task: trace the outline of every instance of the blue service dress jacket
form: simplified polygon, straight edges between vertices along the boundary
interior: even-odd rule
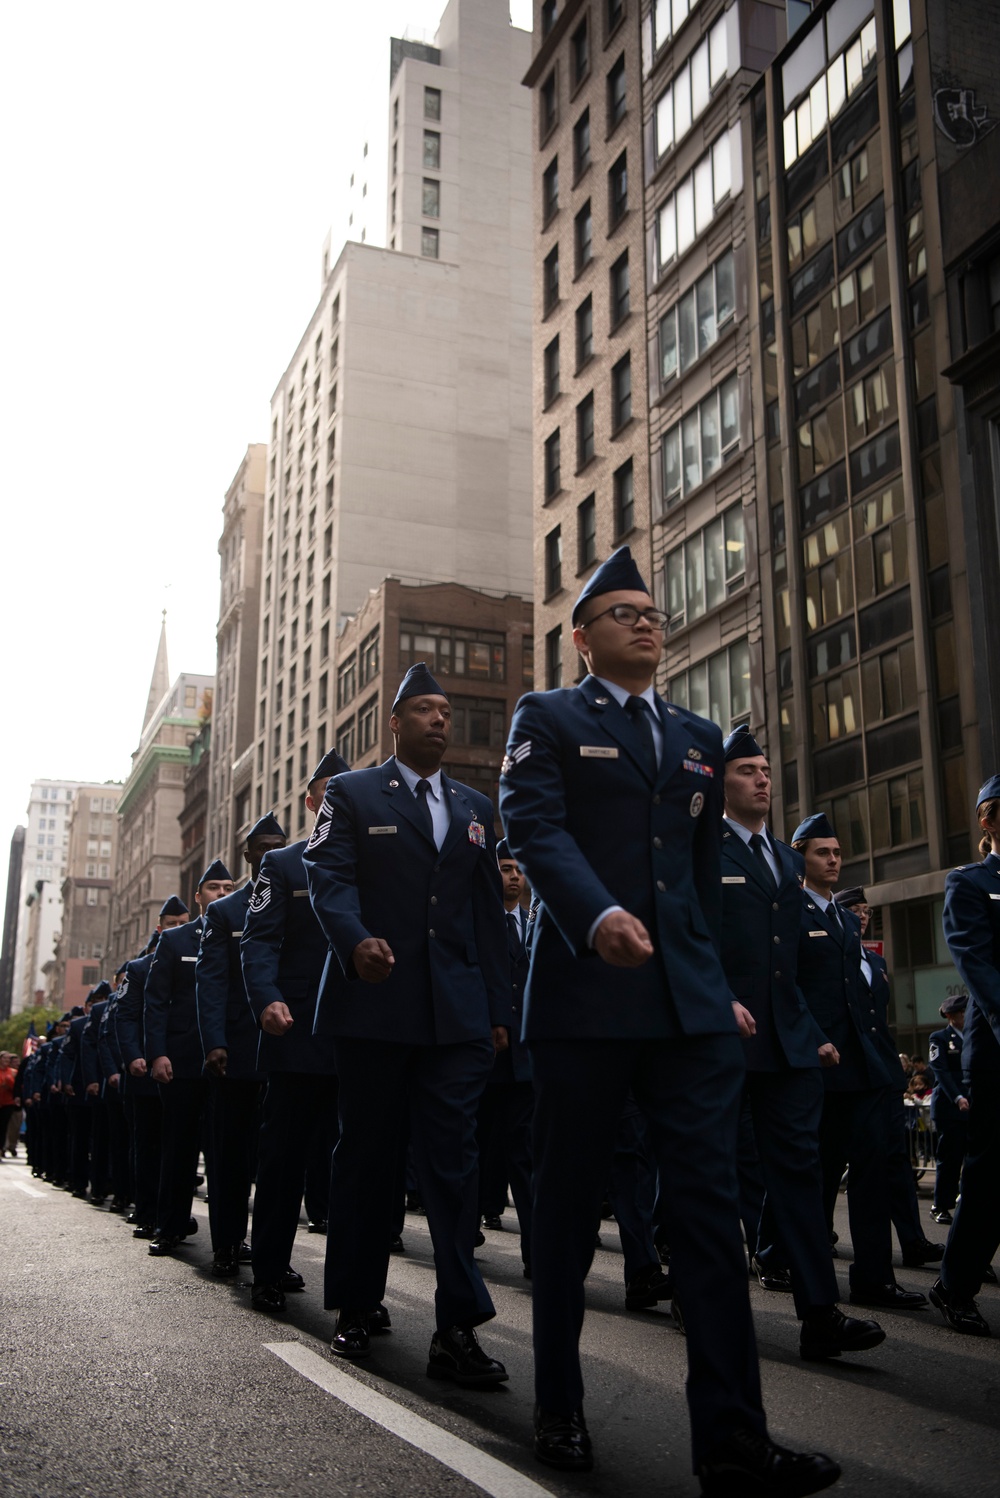
[[[505,916],[510,971],[511,1013],[508,1047],[496,1054],[489,1080],[490,1084],[530,1082],[532,1076],[530,1056],[521,1035],[523,1020],[524,995],[529,969],[530,955],[527,943],[530,939],[530,925],[526,918],[528,913],[520,910],[515,916],[523,934],[520,938],[513,933]]]
[[[126,1090],[133,1096],[158,1096],[157,1086],[148,1075],[135,1077],[128,1069],[132,1062],[145,1057],[144,999],[146,982],[153,958],[151,951],[129,962],[119,988],[116,1009],[116,1032],[119,1048],[127,1074]]]
[[[1000,1073],[1000,857],[991,852],[982,862],[950,871],[946,879],[943,918],[943,930],[954,962],[970,994],[963,1037],[963,1064],[965,1077]]]
[[[145,1054],[149,1067],[160,1056],[169,1057],[174,1077],[179,1080],[196,1080],[202,1076],[204,1062],[197,1020],[196,989],[196,964],[204,920],[200,918],[163,931],[155,949],[145,985],[144,1002]]]
[[[721,845],[724,760],[719,726],[656,698],[664,749],[655,776],[646,763],[639,731],[599,681],[588,675],[578,686],[523,696],[514,713],[500,783],[500,810],[511,850],[541,899],[533,933],[523,1035],[528,1042],[566,1037],[631,1039],[737,1033],[731,994],[720,960],[722,912]],[[587,944],[592,925],[603,912],[616,904],[641,920],[651,935],[655,955],[641,967],[608,969]]]
[[[942,1127],[962,1117],[958,1104],[958,1099],[965,1096],[963,1080],[963,1033],[949,1023],[945,1028],[932,1033],[929,1038],[928,1049],[928,1064],[933,1075],[935,1084],[931,1099],[931,1112],[933,1121]]]
[[[797,982],[798,943],[801,918],[801,875],[805,866],[800,854],[775,838],[771,840],[780,873],[777,890],[766,879],[757,859],[741,837],[724,824],[722,834],[722,962],[732,994],[754,1015],[756,1034],[744,1042],[747,1070],[774,1071],[787,1066],[797,1069],[820,1066],[818,1050],[828,1040],[811,1014]]]
[[[100,1056],[99,1043],[100,1027],[109,1002],[107,998],[95,1002],[92,1006],[81,1036],[81,1057],[84,1087],[88,1087],[95,1082],[99,1084],[101,1097],[104,1093],[104,1084],[105,1078]]]
[[[266,852],[248,905],[241,944],[241,963],[250,1010],[256,1025],[269,1004],[283,1002],[292,1013],[293,1026],[280,1037],[259,1031],[258,1069],[263,1073],[284,1072],[329,1075],[336,1073],[332,1043],[327,1036],[313,1034],[317,1002],[330,951],[327,939],[312,908],[303,857],[305,842]]]
[[[64,1090],[70,1086],[73,1090],[73,1096],[67,1096],[67,1100],[71,1106],[77,1107],[85,1105],[87,1101],[86,1086],[83,1063],[82,1042],[83,1033],[88,1021],[88,1016],[80,1015],[74,1017],[70,1024],[61,1053],[58,1079],[62,1082]]]
[[[127,1072],[121,1052],[117,1031],[118,996],[121,989],[116,989],[106,1003],[98,1029],[98,1051],[101,1070],[106,1081],[116,1074],[119,1078],[119,1091],[122,1090],[122,1078]]]
[[[849,910],[839,909],[839,921],[830,908],[823,912],[807,888],[801,891],[798,981],[810,1011],[823,1033],[835,1046],[841,1058],[837,1066],[822,1069],[824,1084],[828,1091],[849,1092],[891,1087],[893,1079],[877,1044],[878,1029],[874,1004],[861,970],[861,929],[859,919]]]
[[[893,1088],[901,1094],[905,1091],[906,1077],[899,1056],[898,1046],[889,1026],[889,1008],[891,992],[887,965],[883,957],[867,950],[864,954],[872,973],[871,984],[867,986],[875,1016],[875,1047],[883,1061],[890,1076]],[[866,983],[862,969],[862,999],[867,998]]]
[[[317,1033],[414,1045],[452,1044],[491,1037],[491,1026],[511,1026],[512,1018],[509,965],[501,881],[497,866],[493,807],[487,797],[441,773],[442,793],[451,810],[450,826],[440,851],[422,824],[416,800],[391,757],[383,765],[332,777],[305,854],[313,907],[335,954],[324,980],[317,1013]],[[352,954],[359,943],[372,936],[387,940],[396,961],[390,977],[380,984],[368,984],[357,977]]]
[[[253,887],[249,882],[237,890],[211,903],[205,916],[197,963],[195,967],[197,1017],[203,1055],[221,1047],[227,1051],[226,1076],[236,1080],[255,1080],[262,1076],[257,1067],[259,1031],[248,1001],[241,960],[241,943]]]

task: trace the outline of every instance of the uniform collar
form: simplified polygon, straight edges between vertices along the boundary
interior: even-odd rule
[[[398,772],[412,794],[416,796],[416,786],[422,780],[426,780],[430,788],[430,793],[434,795],[436,799],[440,799],[442,795],[442,789],[441,780],[442,772],[440,768],[431,776],[423,776],[400,762],[395,756],[394,763]]]

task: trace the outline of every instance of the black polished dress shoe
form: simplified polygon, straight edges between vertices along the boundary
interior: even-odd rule
[[[934,1243],[924,1237],[908,1244],[902,1249],[902,1259],[904,1266],[912,1268],[922,1267],[930,1263],[938,1263],[943,1257],[945,1245]]]
[[[72,1197],[76,1199],[88,1200],[88,1193],[84,1190],[74,1189],[71,1193]]]
[[[395,1254],[397,1255],[405,1253],[405,1246],[401,1236],[397,1235],[391,1239],[389,1248],[390,1254]]]
[[[987,1283],[995,1285],[998,1283],[998,1280],[996,1272],[991,1265],[988,1265],[983,1273],[983,1283]]]
[[[253,1309],[270,1314],[279,1314],[285,1311],[286,1307],[285,1296],[279,1284],[268,1282],[254,1281],[251,1288],[251,1305]]]
[[[707,1498],[802,1498],[830,1487],[840,1477],[841,1469],[832,1459],[821,1453],[797,1453],[777,1445],[767,1437],[749,1430],[739,1430],[714,1448],[708,1460],[700,1464],[698,1471],[702,1494]]]
[[[115,1214],[126,1214],[128,1203],[123,1199],[115,1197],[109,1205],[108,1211]]]
[[[486,1241],[485,1237],[482,1231],[477,1229],[473,1242],[473,1247],[476,1248],[483,1246]]]
[[[134,1210],[127,1213],[125,1220],[127,1224],[132,1225],[138,1224],[139,1218]]]
[[[328,1228],[328,1223],[326,1219],[320,1219],[316,1220],[310,1220],[307,1225],[307,1231],[311,1234],[319,1234],[326,1235]]]
[[[491,1214],[483,1217],[483,1226],[490,1230],[497,1231],[503,1231],[503,1224],[502,1219],[499,1215]]]
[[[534,1414],[534,1449],[536,1457],[545,1464],[565,1471],[588,1472],[593,1469],[592,1447],[581,1407],[568,1416],[546,1411],[536,1406]]]
[[[155,1231],[153,1225],[144,1224],[139,1224],[133,1228],[132,1236],[136,1239],[153,1239]]]
[[[657,1263],[641,1271],[626,1283],[625,1302],[627,1310],[637,1310],[653,1308],[658,1302],[672,1299],[673,1290],[669,1277]]]
[[[248,1264],[252,1263],[252,1253],[250,1244],[244,1240],[239,1246],[237,1252],[239,1264]]]
[[[234,1245],[217,1251],[214,1255],[211,1273],[213,1277],[222,1278],[233,1277],[239,1274],[239,1264],[238,1251]]]
[[[151,1256],[158,1257],[165,1257],[173,1255],[184,1239],[178,1235],[164,1234],[157,1231],[150,1242],[148,1251]]]
[[[870,1350],[884,1341],[886,1334],[876,1320],[847,1317],[838,1307],[834,1306],[810,1314],[803,1321],[800,1334],[800,1357],[805,1360],[821,1360],[840,1356],[845,1352],[852,1353]]]
[[[866,1286],[852,1286],[849,1295],[849,1303],[895,1310],[913,1310],[927,1307],[927,1297],[920,1292],[908,1291],[893,1282],[884,1285]]]
[[[279,1282],[282,1290],[286,1292],[300,1292],[305,1290],[305,1282],[303,1276],[289,1266],[282,1275]]]
[[[792,1286],[789,1269],[776,1266],[769,1267],[762,1263],[756,1255],[751,1261],[751,1268],[756,1275],[762,1287],[767,1291],[792,1293]]]
[[[934,1306],[941,1311],[949,1325],[958,1332],[968,1335],[980,1337],[988,1337],[992,1335],[991,1328],[976,1306],[974,1299],[961,1300],[947,1293],[939,1277],[930,1289],[930,1299]]]
[[[428,1356],[427,1376],[431,1378],[449,1379],[463,1386],[490,1387],[508,1381],[508,1374],[503,1364],[487,1355],[480,1346],[474,1328],[454,1326],[444,1331],[436,1331],[432,1339]]]
[[[953,1217],[950,1209],[933,1207],[930,1213],[931,1219],[940,1225],[950,1225],[953,1221]]]
[[[352,1359],[359,1359],[367,1356],[370,1351],[370,1320],[367,1312],[344,1307],[339,1313],[334,1336],[331,1343],[331,1350],[339,1356]]]
[[[380,1304],[368,1313],[369,1332],[373,1335],[391,1332],[391,1320],[389,1312],[384,1304]]]
[[[197,1234],[199,1227],[197,1219],[192,1216],[189,1219],[187,1228],[184,1235],[185,1237]]]

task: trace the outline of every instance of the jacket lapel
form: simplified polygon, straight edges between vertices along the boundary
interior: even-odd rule
[[[772,893],[771,887],[765,880],[757,861],[749,847],[739,835],[727,828],[724,832],[725,846],[727,854],[737,862],[752,875],[754,880],[765,893],[770,897]]]
[[[381,765],[383,793],[390,798],[393,812],[402,815],[425,840],[435,846],[418,813],[416,799],[403,779],[393,757]]]
[[[460,787],[442,773],[442,791],[450,807],[451,823],[440,852],[443,857],[451,852],[455,846],[468,838],[468,830],[471,823],[479,820],[476,811],[463,795]]]
[[[640,737],[627,715],[600,681],[589,675],[579,684],[579,689],[592,711],[602,731],[608,734],[629,756],[646,778],[650,780]]]

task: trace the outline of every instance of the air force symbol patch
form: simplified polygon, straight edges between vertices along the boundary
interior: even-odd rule
[[[702,792],[695,792],[691,799],[689,810],[692,817],[696,817],[700,815],[705,803],[705,798]]]
[[[250,911],[257,912],[263,911],[270,902],[271,894],[270,879],[262,873],[256,881],[253,894],[250,899],[249,906]]]

